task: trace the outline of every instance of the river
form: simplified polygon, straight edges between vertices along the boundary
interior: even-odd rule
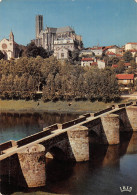
[[[104,146],[94,145],[90,144],[90,161],[81,163],[68,163],[60,162],[53,160],[47,160],[46,168],[47,184],[45,187],[33,189],[24,189],[5,183],[0,183],[0,190],[2,194],[8,194],[21,195],[26,194],[31,195],[42,195],[50,193],[61,194],[88,195],[109,195],[130,194],[137,195],[137,133],[122,133],[120,137],[121,137],[121,141],[120,145],[112,146]],[[52,114],[46,113],[40,114],[36,113],[32,114],[4,114],[4,113],[0,115],[0,144],[9,140],[17,140],[35,133],[41,130],[45,127],[55,123],[62,123],[75,118],[79,115],[67,114]],[[132,187],[132,192],[121,192],[119,188],[124,186]]]

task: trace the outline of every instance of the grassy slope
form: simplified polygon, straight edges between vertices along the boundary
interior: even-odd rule
[[[55,103],[53,102],[47,102],[45,103],[42,101],[37,101],[37,102],[33,101],[17,100],[19,101],[11,100],[0,100],[0,111],[5,111],[16,112],[14,111],[21,112],[31,112],[36,111],[41,112],[39,111],[52,112],[90,112],[95,112],[101,110],[110,106],[113,104],[115,104],[114,102],[108,103],[100,102],[96,101],[96,102],[85,101],[81,101],[75,102],[77,101],[71,101],[72,104],[69,107],[69,103],[71,102],[62,101],[59,101]],[[123,103],[127,101],[126,100],[123,100],[119,103]],[[38,103],[38,102],[39,102],[39,106]]]

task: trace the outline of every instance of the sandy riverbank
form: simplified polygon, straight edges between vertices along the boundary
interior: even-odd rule
[[[111,105],[118,104],[113,102],[107,103],[95,101],[96,102],[84,101],[73,101],[69,102],[65,101],[49,102],[44,103],[43,101],[36,101],[30,100],[32,101],[18,100],[0,100],[0,112],[57,112],[74,113],[78,113],[95,112],[104,109],[111,106]],[[129,101],[127,100],[122,100],[122,101],[118,103],[124,103]]]

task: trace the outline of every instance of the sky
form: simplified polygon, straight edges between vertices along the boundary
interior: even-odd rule
[[[14,35],[15,41],[19,44],[27,45],[31,40],[35,38],[35,16],[39,14],[43,15],[44,23],[44,28],[49,27],[60,27],[69,26],[73,27],[76,33],[77,34],[81,35],[83,39],[84,47],[101,46],[116,45],[121,46],[129,42],[137,42],[137,0],[0,0],[0,41],[4,38],[9,38],[10,31],[12,30]]]

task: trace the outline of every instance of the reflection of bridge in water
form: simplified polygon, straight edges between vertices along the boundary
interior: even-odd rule
[[[4,143],[0,145],[0,149],[1,153],[0,158],[0,174],[2,177],[8,175],[8,177],[12,178],[16,181],[18,185],[29,187],[36,187],[45,185],[46,179],[45,175],[46,169],[45,156],[53,156],[53,158],[60,160],[64,160],[75,161],[79,162],[82,161],[86,161],[92,158],[91,151],[95,152],[94,148],[90,143],[94,144],[117,145],[119,144],[122,138],[120,135],[120,132],[129,132],[137,131],[137,122],[136,118],[137,114],[137,105],[126,104],[115,106],[113,106],[97,113],[91,114],[86,114],[81,116],[77,119],[61,124],[56,124],[43,129],[43,131],[20,140],[16,141],[11,141]],[[127,148],[125,145],[123,148]],[[114,157],[112,154],[112,159]]]

